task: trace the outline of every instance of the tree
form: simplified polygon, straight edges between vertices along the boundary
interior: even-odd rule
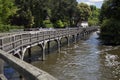
[[[91,9],[90,8],[87,4],[83,3],[79,3],[81,4],[77,4],[79,5],[77,6],[79,11],[78,14],[77,18],[78,16],[77,21],[77,22],[88,21],[89,16],[91,15]]]
[[[100,20],[102,24],[102,21],[109,18],[113,18],[120,19],[120,13],[119,15],[120,9],[120,0],[105,0],[102,6],[100,16]]]
[[[67,22],[67,26],[73,26],[74,22],[74,20],[75,12],[77,8],[77,4],[76,0],[53,0],[52,3],[54,6],[52,6],[51,11],[52,15],[51,13],[52,16],[51,17],[52,22],[55,23],[61,21],[66,24]]]
[[[51,12],[49,8],[50,0],[34,0],[36,1],[32,0],[35,2],[31,5],[34,5],[31,11],[32,11],[34,17],[35,23],[35,25],[33,26],[38,27],[43,27],[43,21],[50,15],[52,14],[50,14]]]
[[[16,13],[17,9],[17,8],[14,4],[14,0],[0,0],[0,23],[4,24],[8,24],[9,21],[8,20],[9,16],[14,15]]]
[[[101,28],[101,32],[100,37],[102,39],[103,43],[109,44],[113,44],[116,45],[120,44],[120,36],[119,38],[120,34],[120,22],[119,24],[120,20],[120,13],[119,15],[120,11],[120,0],[105,0],[102,6],[100,17],[100,20],[102,24]]]
[[[88,16],[90,15],[90,10],[89,6],[85,4],[81,4],[80,8],[79,6],[78,8],[78,4],[76,0],[16,0],[12,3],[15,3],[15,5],[17,8],[16,14],[10,15],[9,15],[8,19],[9,17],[10,22],[12,25],[16,25],[20,26],[22,25],[26,27],[24,28],[37,27],[45,27],[46,20],[48,20],[51,25],[54,25],[54,27],[63,27],[72,26],[76,26],[77,21],[82,20],[88,20]],[[11,10],[9,11],[13,11],[15,10]],[[3,1],[8,1],[6,0],[5,0]],[[9,0],[8,2],[10,2]],[[1,3],[2,5],[2,2]]]
[[[18,8],[17,12],[16,13],[16,14],[10,17],[10,22],[12,25],[16,25],[21,26],[21,25],[25,27],[26,28],[31,28],[33,26],[34,22],[34,17],[33,17],[31,9],[32,5],[32,0],[15,0],[15,4]]]
[[[95,25],[99,25],[99,21],[100,9],[98,8],[95,7],[97,6],[91,5],[90,4],[91,14],[89,17],[88,22],[90,26]]]

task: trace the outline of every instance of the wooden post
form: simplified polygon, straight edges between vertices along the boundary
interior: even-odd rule
[[[69,36],[68,39],[67,44],[68,42],[68,48],[70,45]]]
[[[4,74],[4,62],[1,58],[0,61],[0,74]],[[1,49],[3,49],[3,39],[1,39],[0,42]]]
[[[31,48],[28,48],[28,54],[29,62],[31,62]]]
[[[48,41],[48,55],[50,52],[50,41]]]
[[[13,43],[12,44],[14,49],[15,47],[15,36],[13,36],[12,39]]]
[[[61,45],[59,40],[57,40],[58,48],[58,53],[60,53],[61,49]]]
[[[1,58],[0,61],[0,74],[4,74],[4,62]]]
[[[76,43],[76,37],[78,36],[74,35],[74,43]]]
[[[44,62],[45,58],[45,47],[43,47],[42,50],[42,59]]]

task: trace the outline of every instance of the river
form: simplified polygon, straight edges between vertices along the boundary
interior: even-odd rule
[[[61,48],[61,52],[59,53],[56,51],[51,52],[49,55],[46,55],[46,60],[44,61],[42,61],[38,59],[32,62],[31,64],[49,73],[60,80],[120,80],[120,46],[108,46],[102,45],[98,39],[97,40],[98,36],[95,31],[94,33],[90,34],[88,38],[87,36],[87,39],[83,39],[79,40],[76,44],[72,44],[68,47],[69,46],[65,46]],[[39,50],[35,49],[34,53],[39,53]],[[14,78],[10,79],[8,80],[18,80]]]

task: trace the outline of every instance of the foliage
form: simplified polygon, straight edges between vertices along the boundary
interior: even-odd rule
[[[88,21],[89,26],[97,26],[99,22],[98,18],[92,18],[94,19],[89,18]]]
[[[54,24],[55,28],[63,28],[64,27],[64,23],[60,20],[57,20]]]
[[[91,13],[91,15],[90,15],[88,20],[89,26],[95,25],[99,25],[99,14],[100,16],[99,12],[100,14],[100,9],[99,8],[95,8],[97,7],[93,5],[90,5]]]
[[[64,21],[64,23],[63,21],[64,27],[68,27],[70,25],[68,21]]]
[[[120,0],[105,0],[102,6],[100,16],[100,18],[101,24],[103,20],[110,18],[114,18],[120,20],[120,13],[119,15],[120,9]]]
[[[57,20],[61,20],[63,22],[67,22],[65,23],[69,24],[69,26],[73,26],[74,25],[73,21],[74,23],[74,19],[73,19],[75,16],[75,14],[77,10],[77,4],[76,0],[53,0],[53,3],[51,3],[55,6],[52,6],[51,10],[52,14],[51,15],[51,19],[53,23],[56,23]]]
[[[88,5],[84,3],[81,3],[77,5],[77,10],[75,16],[75,27],[77,24],[81,24],[82,21],[88,21],[89,18],[91,14],[91,10],[89,5],[88,7]]]
[[[100,33],[101,38],[105,44],[120,44],[120,20],[112,19],[106,19],[105,21],[104,19],[101,29],[101,35]]]
[[[5,24],[9,22],[8,18],[10,18],[8,17],[16,13],[17,9],[17,8],[14,4],[14,0],[0,0],[0,23]]]
[[[7,25],[0,24],[0,32],[10,31],[9,30],[9,26]]]
[[[11,16],[10,18],[10,22],[12,25],[25,26],[25,28],[29,28],[33,26],[34,22],[34,16],[33,18],[32,13],[30,9],[30,3],[31,5],[30,1],[32,0],[26,1],[28,0],[15,0],[15,4],[18,8],[18,9],[15,15]]]
[[[12,29],[23,29],[23,26],[14,26],[8,25],[0,24],[0,32],[7,32]]]
[[[79,16],[81,21],[88,21],[88,17],[91,15],[91,11],[90,7],[86,4],[85,3],[81,3],[77,5],[79,6],[78,7],[80,15]]]
[[[34,22],[34,18],[31,14],[31,11],[27,10],[29,11],[25,12],[24,11],[19,13],[20,14],[15,14],[15,15],[10,17],[10,21],[11,25],[25,26],[25,28],[29,28],[33,26]]]
[[[7,24],[20,26],[24,26],[24,28],[39,27],[71,27],[76,26],[79,21],[84,20],[88,20],[88,18],[91,13],[90,7],[86,4],[80,3],[82,4],[78,4],[76,0],[0,0],[0,16],[1,14],[0,23],[3,24]]]
[[[43,26],[43,21],[49,16],[51,15],[51,10],[49,9],[50,5],[49,7],[51,0],[31,0],[31,2],[29,3],[31,3],[30,7],[32,7],[30,9],[32,13],[32,14],[34,17],[34,24],[35,22],[34,27],[43,27],[44,25]],[[28,0],[26,0],[26,1],[27,1]]]
[[[53,25],[50,20],[45,20],[44,19],[43,24],[46,28],[53,28]]]
[[[120,13],[119,15],[120,11],[120,7],[119,3],[120,5],[120,0],[105,0],[102,6],[100,17],[100,20],[102,24],[101,31],[101,35],[100,36],[103,42],[106,43],[107,42],[109,44],[116,44],[114,45],[120,44],[120,36],[119,38],[120,34]]]
[[[39,27],[44,27],[44,20],[49,17],[49,19],[52,21],[53,25],[55,22],[55,25],[57,20],[62,20],[62,22],[67,22],[68,25],[69,23],[72,27],[73,23],[74,25],[73,21],[74,23],[73,19],[75,12],[77,8],[76,5],[77,7],[77,1],[75,0],[15,0],[15,2],[16,6],[20,9],[16,12],[18,13],[12,17],[11,16],[12,20],[11,18],[12,22],[10,23],[17,25],[24,25],[25,27],[32,27],[30,26]],[[17,20],[14,24],[14,22],[17,18],[18,22]],[[30,25],[28,26],[28,24],[32,24]],[[20,19],[21,21],[19,24]]]

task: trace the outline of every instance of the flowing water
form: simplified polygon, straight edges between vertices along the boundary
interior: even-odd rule
[[[60,80],[120,80],[120,46],[107,46],[101,45],[99,40],[98,39],[97,40],[98,36],[94,31],[88,38],[83,40],[79,40],[76,44],[71,44],[69,47],[65,46],[61,48],[61,52],[59,53],[56,51],[53,52],[46,56],[46,60],[44,61],[40,61],[38,58],[37,60],[32,62],[31,64],[49,73]],[[10,79],[13,80],[17,80],[15,79]],[[37,51],[36,49],[35,54]]]

